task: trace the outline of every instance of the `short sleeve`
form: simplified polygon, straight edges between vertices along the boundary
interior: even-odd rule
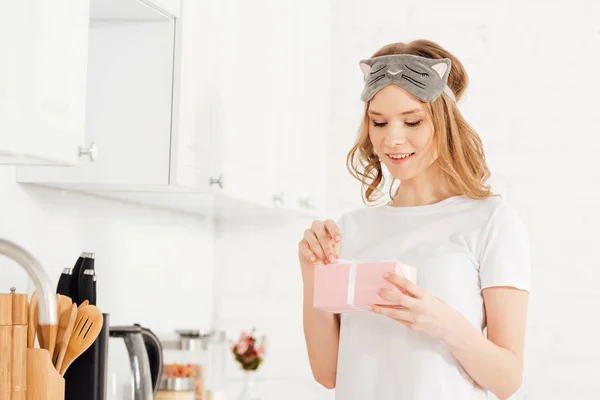
[[[513,287],[524,290],[530,291],[531,281],[531,266],[530,243],[527,228],[516,210],[503,202],[494,212],[487,224],[482,234],[483,245],[480,260],[480,270],[479,270],[481,289],[488,287],[501,286]]]

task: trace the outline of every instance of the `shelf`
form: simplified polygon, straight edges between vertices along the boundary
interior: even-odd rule
[[[293,219],[303,218],[312,219],[323,219],[325,216],[317,210],[298,207],[270,207],[234,198],[221,194],[218,190],[202,192],[186,192],[181,187],[173,186],[141,186],[137,187],[130,185],[103,185],[20,183],[26,188],[30,185],[66,191],[148,207],[197,216],[213,217],[219,220],[229,220],[240,221],[247,220],[254,221],[258,219],[265,222],[272,221],[278,222]]]
[[[121,20],[126,21],[163,21],[172,19],[178,17],[180,12],[180,4],[178,0],[90,0],[90,20],[95,21],[102,21],[106,20],[111,21]]]

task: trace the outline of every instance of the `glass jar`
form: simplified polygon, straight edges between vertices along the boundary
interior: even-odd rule
[[[196,400],[196,383],[194,378],[165,378],[162,379],[158,390],[155,397],[155,400]]]
[[[213,331],[187,330],[179,330],[174,337],[167,339],[161,340],[163,348],[163,376],[161,382],[161,388],[164,387],[166,392],[168,388],[180,387],[184,389],[189,382],[193,382],[193,392],[195,395],[194,400],[206,400],[206,389],[205,384],[208,360],[208,341],[213,334]]]
[[[227,360],[231,358],[231,354],[225,331],[217,331],[212,337],[210,341],[209,351],[208,370],[206,386],[206,400],[227,400],[227,378],[226,374]]]

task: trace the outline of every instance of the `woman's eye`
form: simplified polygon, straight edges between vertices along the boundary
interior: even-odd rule
[[[376,122],[374,121],[373,123],[374,127],[383,127],[387,125],[387,123],[385,122]]]
[[[406,125],[410,127],[414,127],[419,125],[422,121],[420,120],[421,121],[411,122],[405,122],[405,126]]]

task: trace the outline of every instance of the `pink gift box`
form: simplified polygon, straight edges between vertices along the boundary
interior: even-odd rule
[[[340,260],[334,263],[317,267],[315,271],[314,282],[314,307],[327,311],[335,313],[366,310],[368,305],[373,304],[387,305],[392,304],[379,296],[378,291],[382,288],[388,288],[394,290],[399,289],[384,278],[387,272],[402,275],[416,284],[416,268],[395,261],[379,262],[364,262]]]

